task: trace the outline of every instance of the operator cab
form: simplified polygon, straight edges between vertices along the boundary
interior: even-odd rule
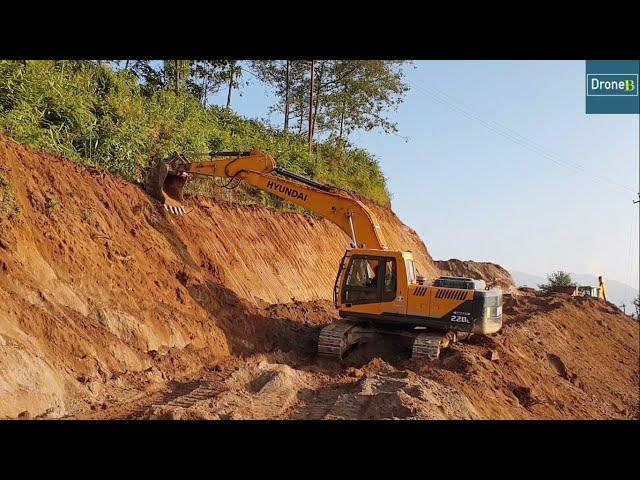
[[[418,326],[446,330],[454,330],[485,334],[496,333],[502,327],[502,293],[500,289],[488,290],[484,281],[465,277],[442,276],[429,283],[422,276],[419,282],[411,252],[365,249],[352,249],[347,251],[341,264],[334,289],[334,301],[342,317],[410,328]]]

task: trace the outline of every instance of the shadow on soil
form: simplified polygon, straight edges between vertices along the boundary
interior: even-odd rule
[[[209,313],[210,319],[224,332],[233,355],[243,354],[268,353],[277,350],[305,355],[315,355],[315,344],[322,325],[333,321],[333,315],[328,309],[308,307],[314,302],[302,302],[278,309],[261,309],[241,298],[234,292],[214,280],[220,280],[219,275],[209,275],[213,280],[200,281],[189,278],[188,272],[181,271],[176,276],[188,291],[193,299]],[[166,215],[157,203],[153,202],[155,208],[147,217],[147,221],[154,229],[168,240],[176,256],[187,266],[200,270],[202,266],[192,256],[176,228],[167,220]]]
[[[303,306],[297,313],[297,318],[281,316],[281,312],[274,312],[274,316],[266,316],[264,311],[248,303],[228,288],[210,281],[200,284],[187,284],[186,287],[193,299],[205,309],[224,333],[234,355],[241,354],[267,353],[279,350],[285,352],[293,352],[306,356],[315,354],[315,345],[322,325],[328,323],[332,320],[330,313],[312,312],[312,318],[304,318],[306,313]]]

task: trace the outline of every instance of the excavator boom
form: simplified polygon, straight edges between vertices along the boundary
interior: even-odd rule
[[[349,237],[353,248],[369,248],[386,250],[387,246],[379,225],[372,212],[361,202],[346,191],[316,182],[277,166],[271,155],[257,151],[249,152],[211,152],[211,157],[222,156],[228,157],[201,162],[191,162],[184,156],[176,155],[167,161],[159,161],[147,176],[147,191],[164,203],[166,208],[175,213],[184,213],[182,190],[189,175],[198,175],[218,177],[233,180],[238,179],[316,213],[330,220],[344,231]]]

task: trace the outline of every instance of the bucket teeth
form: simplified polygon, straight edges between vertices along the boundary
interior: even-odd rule
[[[186,214],[186,210],[183,206],[179,206],[169,205],[165,203],[163,206],[165,210],[175,215],[182,215]]]
[[[183,188],[187,180],[188,175],[178,172],[178,173],[171,171],[172,159],[166,160],[159,159],[154,161],[146,173],[144,180],[144,189],[153,197],[162,202],[166,211],[176,215],[182,215],[186,213],[185,208],[180,204],[183,200]]]

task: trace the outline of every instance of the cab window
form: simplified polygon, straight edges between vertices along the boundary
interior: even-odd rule
[[[391,301],[395,298],[397,278],[396,273],[395,259],[389,258],[362,256],[355,256],[351,259],[342,295],[342,302],[354,304],[373,303],[384,301]]]
[[[346,285],[353,287],[371,287],[375,288],[377,285],[377,277],[379,261],[377,259],[363,258],[356,258],[353,259],[347,280]]]
[[[416,276],[414,262],[415,261],[408,259],[405,260],[406,265],[407,277],[408,283],[415,283],[416,279]]]
[[[383,290],[382,301],[392,301],[395,299],[396,295],[397,278],[396,273],[396,264],[394,258],[385,258],[384,277],[384,285]]]

